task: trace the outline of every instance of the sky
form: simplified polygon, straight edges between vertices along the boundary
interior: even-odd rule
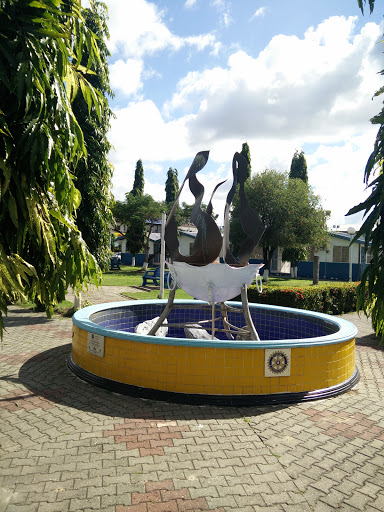
[[[109,103],[114,113],[109,138],[114,147],[109,157],[114,167],[113,192],[116,200],[122,200],[132,187],[136,162],[141,159],[144,167],[145,191],[158,200],[165,200],[165,180],[169,167],[177,168],[181,184],[196,152],[210,150],[209,162],[198,175],[205,188],[204,202],[208,202],[214,186],[220,181],[227,179],[214,196],[213,206],[221,221],[226,196],[231,184],[233,154],[247,141],[250,148],[253,175],[268,168],[288,172],[295,150],[303,150],[307,161],[309,183],[321,198],[323,207],[331,211],[329,225],[357,225],[362,216],[344,217],[350,208],[363,201],[367,194],[363,178],[365,165],[372,150],[377,130],[370,122],[370,118],[381,110],[381,100],[372,96],[382,85],[378,72],[383,68],[381,37],[383,33],[383,14],[378,4],[372,16],[367,6],[363,17],[356,0],[104,0],[109,10],[110,84],[116,95]],[[180,200],[192,204],[194,200],[186,185]]]

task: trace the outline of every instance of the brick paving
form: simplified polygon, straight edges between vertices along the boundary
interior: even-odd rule
[[[71,319],[57,317],[48,321],[44,315],[12,307],[6,320],[7,329],[0,353],[0,512],[73,512],[82,511],[127,512],[268,511],[273,512],[384,511],[384,353],[375,340],[369,322],[355,314],[346,315],[359,329],[356,353],[361,380],[356,388],[336,398],[292,405],[253,407],[229,407],[178,405],[117,395],[94,387],[78,379],[67,369],[66,362],[70,352]],[[118,300],[118,291],[104,290],[104,302]]]

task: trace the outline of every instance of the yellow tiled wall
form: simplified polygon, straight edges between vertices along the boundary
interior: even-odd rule
[[[84,369],[98,376],[127,384],[171,392],[213,394],[266,394],[282,392],[300,392],[313,391],[330,387],[344,382],[353,375],[355,368],[355,340],[329,345],[291,348],[291,376],[264,377],[264,349],[220,348],[179,346],[143,343],[106,337],[104,358],[87,353],[87,332],[74,325],[72,355],[74,362]]]

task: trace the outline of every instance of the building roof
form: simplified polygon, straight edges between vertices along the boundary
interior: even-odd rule
[[[182,236],[187,236],[187,237],[195,239],[197,235],[197,231],[193,232],[191,231],[185,231],[179,230],[179,235]]]
[[[349,233],[342,231],[332,231],[331,233],[330,231],[330,236],[336,238],[342,239],[348,241],[352,240],[351,239],[351,235]],[[354,243],[363,244],[365,244],[365,238],[364,236],[360,236]],[[352,239],[354,236],[355,235],[352,235]]]

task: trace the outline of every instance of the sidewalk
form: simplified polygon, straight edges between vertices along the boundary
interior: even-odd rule
[[[7,329],[0,355],[0,512],[89,512],[93,511],[114,512],[236,511],[305,512],[352,511],[381,512],[384,508],[384,351],[376,346],[369,320],[354,314],[344,315],[359,328],[356,353],[361,380],[355,389],[335,398],[296,405],[246,408],[177,405],[116,395],[91,386],[76,378],[66,367],[71,341],[71,319],[55,317],[51,322],[43,315],[12,307],[6,321]],[[104,287],[103,302],[119,300],[117,291]]]

